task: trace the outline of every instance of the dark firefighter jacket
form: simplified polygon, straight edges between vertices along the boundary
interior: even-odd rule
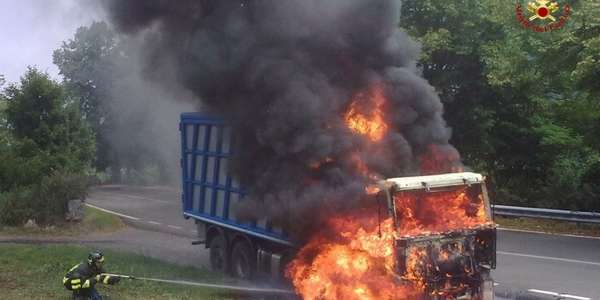
[[[73,290],[88,289],[93,287],[96,282],[101,282],[105,284],[111,284],[115,281],[110,276],[104,275],[99,275],[106,272],[103,268],[98,269],[90,267],[86,262],[82,262],[69,270],[63,279],[63,283],[68,290]]]

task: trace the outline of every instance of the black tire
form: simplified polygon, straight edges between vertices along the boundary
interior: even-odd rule
[[[231,259],[231,271],[233,276],[240,279],[249,280],[253,279],[255,275],[256,271],[256,253],[252,248],[247,241],[242,240],[235,243],[233,247]]]
[[[227,255],[225,239],[222,234],[218,234],[218,235],[212,238],[209,245],[209,250],[210,266],[213,271],[225,273],[227,269]]]

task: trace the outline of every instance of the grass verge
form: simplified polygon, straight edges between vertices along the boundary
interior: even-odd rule
[[[567,234],[600,237],[600,224],[587,224],[562,221],[530,218],[516,217],[517,218],[509,217],[503,217],[495,216],[494,221],[504,228],[522,230],[526,230],[560,234]]]
[[[38,236],[42,235],[47,236],[76,236],[84,234],[88,235],[91,233],[105,233],[117,231],[125,226],[121,219],[117,216],[103,212],[99,210],[85,206],[85,218],[80,222],[67,222],[48,227],[24,228],[26,227],[0,227],[0,234],[12,236]]]
[[[70,292],[66,290],[62,284],[62,279],[67,270],[86,258],[92,248],[69,245],[32,245],[0,244],[0,290],[3,294],[0,298],[9,300],[16,299],[70,299]],[[108,272],[127,274],[146,277],[170,279],[185,279],[193,281],[200,281],[217,282],[223,278],[206,270],[190,267],[182,267],[143,256],[112,251],[103,251],[106,258],[105,266]],[[154,300],[163,299],[234,299],[233,296],[216,290],[143,281],[139,280],[122,280],[119,284],[112,286],[98,284],[97,288],[106,300],[112,300],[121,299],[125,300],[142,299]]]

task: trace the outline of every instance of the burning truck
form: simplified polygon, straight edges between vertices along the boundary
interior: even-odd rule
[[[200,113],[183,113],[180,124],[184,216],[196,220],[201,241],[209,248],[212,268],[249,279],[265,273],[288,279],[303,299],[367,299],[480,298],[489,295],[489,270],[493,268],[495,233],[483,176],[463,172],[460,154],[450,143],[452,131],[444,119],[444,106],[438,95],[454,91],[437,91],[422,76],[428,69],[447,70],[447,65],[421,65],[421,46],[400,26],[404,10],[418,15],[410,1],[390,0],[260,0],[127,0],[102,0],[113,27],[139,44],[139,58],[143,77],[171,92],[164,98],[189,100]],[[467,93],[459,93],[450,97],[455,112]]]
[[[268,219],[243,220],[235,213],[248,194],[228,168],[230,157],[234,154],[231,128],[220,119],[196,113],[183,113],[180,125],[182,146],[183,215],[196,221],[200,240],[209,250],[212,270],[230,273],[238,278],[247,279],[265,277],[289,279],[297,292],[305,299],[493,299],[492,282],[489,273],[495,266],[496,229],[493,222],[484,178],[480,174],[464,172],[374,180],[372,184],[365,186],[362,203],[350,211],[343,212],[328,219],[325,230],[319,231],[301,244],[276,223]]]

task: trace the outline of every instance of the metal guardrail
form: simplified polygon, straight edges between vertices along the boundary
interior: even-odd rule
[[[600,213],[575,211],[551,209],[523,207],[499,205],[492,205],[492,208],[494,215],[504,216],[525,217],[560,220],[583,223],[595,223],[600,224]]]

